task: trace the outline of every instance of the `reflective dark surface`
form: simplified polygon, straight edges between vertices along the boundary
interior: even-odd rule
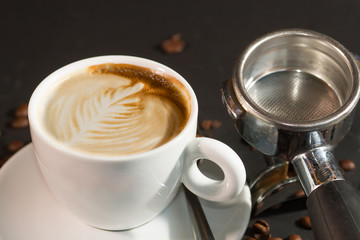
[[[218,120],[223,123],[219,128],[202,132],[222,141],[231,146],[242,158],[247,169],[248,177],[252,178],[267,165],[261,154],[253,150],[241,140],[221,100],[220,88],[223,81],[230,78],[238,55],[254,39],[266,33],[283,28],[305,28],[323,33],[337,40],[354,53],[360,53],[360,33],[357,26],[360,21],[360,2],[354,0],[340,1],[312,1],[308,0],[297,3],[288,0],[270,1],[142,1],[7,1],[2,4],[0,19],[1,38],[0,93],[1,157],[11,154],[6,148],[11,141],[20,140],[26,143],[31,141],[28,128],[14,129],[9,126],[14,118],[14,108],[28,101],[32,92],[40,81],[49,74],[60,67],[77,60],[98,55],[115,54],[140,56],[158,61],[176,70],[191,84],[198,97],[199,105],[199,121],[209,119]],[[302,216],[308,215],[304,198],[286,203],[276,210],[269,210],[251,219],[250,226],[258,217],[269,221],[272,236],[285,238],[291,234],[296,233],[307,239],[314,239],[312,231],[301,228],[298,221]],[[334,151],[336,159],[349,158],[359,165],[353,171],[344,173],[344,177],[358,190],[360,186],[360,161],[359,157],[360,141],[359,111],[357,111],[351,131]],[[162,41],[175,33],[181,33],[186,45],[182,53],[171,55],[166,54],[158,48]]]

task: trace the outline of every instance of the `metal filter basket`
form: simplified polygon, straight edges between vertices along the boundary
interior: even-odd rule
[[[328,36],[308,30],[298,29],[290,29],[270,33],[254,41],[240,56],[235,66],[233,77],[225,83],[222,89],[223,101],[229,113],[235,121],[235,126],[244,140],[268,157],[268,167],[250,184],[255,208],[260,208],[266,197],[280,187],[291,185],[299,180],[308,198],[307,203],[315,235],[319,239],[360,239],[360,212],[357,207],[360,197],[344,179],[331,151],[350,129],[353,120],[354,110],[360,97],[359,70],[355,57],[342,45]],[[295,170],[296,174],[289,172],[289,162]]]

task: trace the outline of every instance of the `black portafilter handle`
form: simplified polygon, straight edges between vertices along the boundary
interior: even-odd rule
[[[320,240],[360,240],[360,195],[352,186],[349,182],[345,181],[332,153],[326,148],[318,148],[301,155],[295,157],[292,162],[305,192],[308,196],[307,202],[307,206],[314,235],[315,239]]]
[[[307,201],[307,206],[315,238],[319,240],[360,240],[360,199],[359,195],[349,183],[344,180],[337,180],[336,181],[332,181],[323,184],[309,194]]]

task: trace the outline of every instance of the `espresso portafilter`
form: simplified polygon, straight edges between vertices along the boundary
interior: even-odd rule
[[[234,120],[235,126],[242,138],[254,148],[266,155],[267,167],[250,183],[254,209],[261,208],[266,199],[275,196],[277,192],[287,192],[287,197],[291,197],[300,184],[307,196],[307,206],[316,239],[360,239],[360,198],[356,190],[345,180],[332,152],[337,143],[342,140],[352,125],[355,109],[360,96],[359,77],[359,63],[355,56],[339,43],[328,36],[312,31],[300,29],[287,29],[268,34],[254,41],[239,57],[235,65],[233,77],[224,83],[222,90],[223,101],[230,115]]]

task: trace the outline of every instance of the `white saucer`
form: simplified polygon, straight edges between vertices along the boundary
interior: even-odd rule
[[[33,152],[33,145],[29,144],[13,156],[0,170],[0,240],[27,240],[31,239],[42,240],[57,240],[82,239],[91,240],[148,239],[166,240],[187,239],[194,239],[194,235],[184,193],[182,189],[169,207],[162,212],[158,217],[143,226],[127,231],[104,231],[89,226],[81,222],[60,205],[50,192],[42,177]],[[247,185],[234,204],[222,205],[200,200],[212,230],[216,239],[232,240],[241,238],[244,234],[249,222],[251,207],[250,192]]]

